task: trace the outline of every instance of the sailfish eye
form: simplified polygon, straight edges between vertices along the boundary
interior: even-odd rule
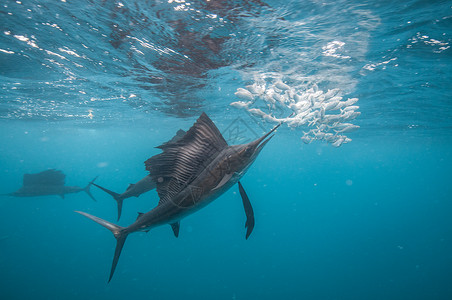
[[[252,150],[251,147],[247,147],[245,150],[245,155],[249,155],[248,156],[252,154]]]

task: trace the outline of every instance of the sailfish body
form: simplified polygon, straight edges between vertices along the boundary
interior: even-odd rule
[[[76,186],[65,186],[65,174],[59,170],[50,169],[38,173],[30,174],[24,174],[22,187],[16,191],[5,195],[5,196],[22,197],[33,197],[51,195],[57,195],[63,198],[66,194],[77,193],[83,191],[87,193],[89,197],[95,200],[90,191],[90,187],[96,178],[95,178],[84,188]]]
[[[240,180],[248,168],[271,137],[266,139],[279,125],[262,137],[248,144],[228,146],[226,142],[217,128],[204,112],[192,127],[181,138],[167,142],[159,147],[163,152],[148,159],[145,163],[146,167],[157,186],[157,190],[160,200],[158,205],[150,211],[139,215],[136,221],[127,227],[122,227],[83,212],[79,213],[95,221],[112,231],[117,240],[116,248],[109,280],[111,280],[119,258],[123,245],[128,234],[138,231],[147,231],[154,227],[165,224],[170,224],[177,238],[179,232],[180,220],[186,216],[195,212],[211,202]],[[245,211],[247,215],[247,225],[248,229],[246,237],[250,234],[254,226],[254,218],[251,205],[240,183],[239,182],[240,193],[244,202]]]

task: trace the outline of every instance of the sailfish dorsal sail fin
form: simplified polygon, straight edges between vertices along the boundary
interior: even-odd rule
[[[53,169],[48,169],[50,170],[43,171],[39,173],[29,174],[24,174],[23,179],[23,186],[50,185],[54,186],[57,185],[64,185],[65,183],[65,175],[62,171]]]
[[[161,145],[156,147],[156,148],[163,149],[169,145],[173,144],[180,140],[186,133],[184,130],[180,129],[179,129],[176,134],[172,139],[165,143]]]
[[[159,204],[166,201],[189,185],[204,169],[222,150],[228,146],[226,142],[218,129],[209,117],[203,112],[191,128],[181,137],[176,140],[157,147],[163,150],[163,152],[150,158],[145,162],[146,168],[157,185],[157,189],[160,199]]]

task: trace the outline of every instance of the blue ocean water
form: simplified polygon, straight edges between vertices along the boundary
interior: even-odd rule
[[[178,239],[166,225],[144,233],[134,233],[128,238],[112,281],[107,283],[116,240],[109,231],[73,211],[84,211],[113,222],[118,215],[115,200],[97,188],[91,187],[96,203],[84,193],[26,198],[0,197],[0,294],[2,299],[275,299],[452,299],[452,149],[452,4],[448,1],[192,1],[188,0],[144,1],[4,1],[0,4],[0,195],[20,189],[23,175],[53,168],[64,171],[67,185],[83,187],[97,175],[96,183],[120,193],[147,174],[143,162],[161,151],[155,147],[170,139],[181,128],[187,130],[205,111],[232,145],[260,136],[275,125],[268,116],[287,117],[293,107],[282,101],[270,104],[265,95],[253,96],[252,108],[263,110],[262,115],[229,104],[247,99],[237,95],[240,88],[265,82],[267,92],[281,79],[294,94],[310,98],[314,107],[323,103],[323,95],[334,89],[342,99],[357,99],[356,118],[343,121],[360,128],[346,133],[350,141],[335,147],[317,133],[311,142],[302,139],[315,122],[291,126],[289,122],[283,124],[241,181],[254,207],[256,225],[249,239],[245,240],[245,215],[236,185],[210,205],[182,221]],[[135,221],[138,212],[147,212],[159,203],[155,189],[137,198],[125,199],[120,225],[126,226]],[[325,123],[325,129],[340,125]]]

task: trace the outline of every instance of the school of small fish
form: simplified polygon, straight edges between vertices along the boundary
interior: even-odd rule
[[[344,100],[340,93],[340,89],[333,89],[326,92],[321,90],[314,84],[305,90],[301,91],[292,87],[279,79],[269,83],[264,80],[256,80],[253,85],[249,85],[244,88],[238,88],[235,95],[242,100],[229,104],[233,107],[246,110],[253,115],[261,118],[267,121],[278,123],[285,123],[290,127],[307,127],[308,131],[303,131],[302,141],[307,144],[316,140],[328,142],[335,147],[339,147],[343,144],[351,142],[351,139],[344,134],[356,130],[360,126],[349,123],[360,115],[359,106],[355,105],[359,98],[351,98]],[[276,117],[275,112],[283,112],[291,111],[293,113],[288,117]]]

